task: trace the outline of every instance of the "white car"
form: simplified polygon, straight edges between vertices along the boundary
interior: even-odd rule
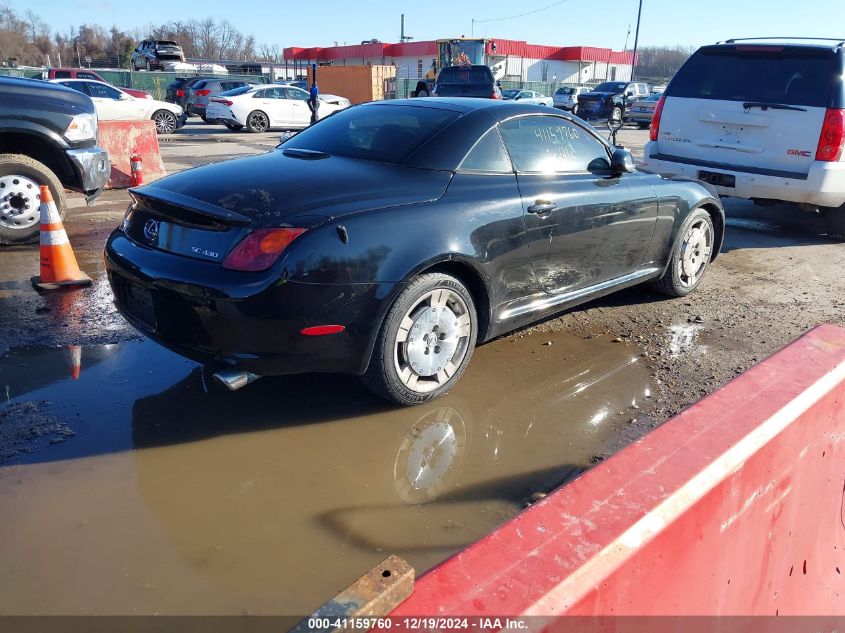
[[[750,199],[764,207],[776,201],[794,203],[799,209],[823,215],[829,237],[845,241],[845,89],[841,80],[845,62],[845,44],[795,39],[770,38],[764,41],[732,40],[700,48],[679,70],[656,106],[642,164],[647,170],[696,178],[713,185],[720,195]]]
[[[584,86],[562,86],[556,90],[552,98],[554,107],[577,114],[578,106],[578,96],[585,93],[590,92],[591,88]]]
[[[86,79],[58,79],[51,81],[76,90],[91,97],[100,121],[119,120],[141,120],[148,119],[154,122],[158,134],[170,134],[184,125],[186,118],[181,106],[153,99],[140,99],[104,82]]]
[[[551,106],[553,105],[553,101],[552,97],[547,97],[541,93],[535,91],[514,89],[507,89],[502,91],[502,96],[503,100],[510,100],[519,101],[522,103]]]
[[[245,128],[250,132],[258,133],[267,131],[273,128],[290,129],[303,129],[311,123],[311,111],[308,104],[309,93],[299,88],[282,84],[262,84],[245,86],[228,91],[210,99],[206,112],[206,119],[210,122],[219,122],[225,124],[230,130],[237,131]],[[322,118],[348,106],[349,101],[344,99],[345,105],[330,102],[322,98],[318,112],[318,118]]]

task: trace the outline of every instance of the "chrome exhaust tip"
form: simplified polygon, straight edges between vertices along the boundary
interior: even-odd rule
[[[260,376],[242,369],[234,368],[227,368],[214,373],[212,377],[232,391],[235,391],[257,380]]]

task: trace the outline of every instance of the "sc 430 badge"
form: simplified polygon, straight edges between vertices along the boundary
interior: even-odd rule
[[[196,254],[216,259],[219,258],[219,253],[214,251],[204,249],[200,247],[194,246],[190,249]]]

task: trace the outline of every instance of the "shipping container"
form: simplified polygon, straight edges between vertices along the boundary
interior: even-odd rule
[[[391,65],[365,65],[363,66],[320,66],[317,70],[317,83],[321,93],[331,94],[347,98],[352,104],[385,99],[385,84],[389,81],[393,81],[396,76],[396,68]],[[308,85],[311,86],[311,67],[308,71]]]

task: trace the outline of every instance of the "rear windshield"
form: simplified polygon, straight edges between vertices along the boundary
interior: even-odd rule
[[[839,80],[836,57],[830,49],[769,46],[738,47],[701,49],[690,58],[678,72],[665,93],[667,97],[680,97],[734,101],[771,103],[815,107],[827,107],[830,97],[831,86]]]
[[[294,148],[325,152],[334,155],[394,164],[400,163],[441,129],[459,117],[459,113],[454,111],[423,107],[391,105],[355,107],[337,112],[281,144],[281,148]]]
[[[562,87],[557,90],[555,94],[560,95],[569,95],[574,94],[575,89],[570,87]]]
[[[468,84],[493,83],[492,73],[489,68],[476,66],[468,67],[455,67],[446,67],[442,69],[437,80],[438,83],[458,84]]]
[[[625,90],[627,84],[623,82],[603,82],[591,90],[594,92],[605,92],[612,93],[621,92]]]
[[[164,46],[178,46],[178,45],[175,41],[171,41],[161,40],[156,42],[157,45]]]
[[[252,85],[246,85],[244,86],[238,87],[221,93],[221,96],[235,96],[243,94],[253,89],[255,87]]]

